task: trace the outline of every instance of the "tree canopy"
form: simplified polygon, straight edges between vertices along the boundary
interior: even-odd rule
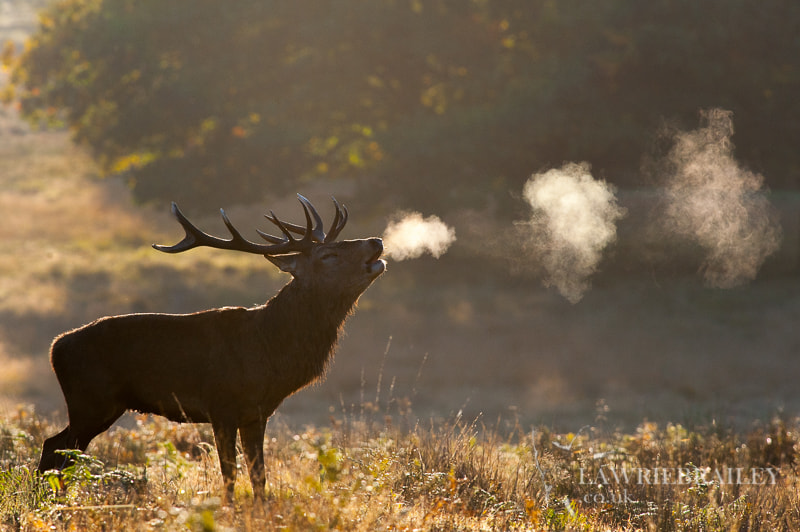
[[[445,198],[473,206],[504,198],[533,172],[569,160],[590,162],[605,179],[622,186],[639,186],[642,157],[658,149],[657,134],[666,122],[694,127],[700,108],[723,107],[735,113],[737,157],[764,176],[771,187],[797,187],[800,182],[800,30],[800,3],[777,0],[607,0],[599,3],[574,0],[341,0],[336,2],[243,0],[59,0],[42,13],[39,28],[19,57],[7,52],[3,60],[14,69],[4,99],[18,101],[24,115],[35,123],[68,126],[77,142],[88,147],[106,174],[124,174],[139,200],[179,199],[200,207],[260,199],[266,191],[286,191],[314,178],[352,178],[378,193],[391,194],[423,206]]]

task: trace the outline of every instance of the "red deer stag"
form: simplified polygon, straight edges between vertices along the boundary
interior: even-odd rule
[[[93,438],[110,427],[126,410],[157,414],[179,422],[209,422],[212,426],[227,494],[231,496],[236,473],[236,434],[240,435],[255,496],[263,499],[265,489],[264,438],[267,420],[286,397],[322,377],[335,348],[339,332],[362,292],[385,270],[386,264],[380,257],[384,246],[379,238],[334,242],[347,220],[348,212],[333,199],[336,211],[330,230],[325,234],[319,214],[307,199],[298,194],[306,219],[306,227],[283,222],[271,212],[265,217],[282,231],[282,238],[257,231],[269,244],[260,244],[244,239],[221,210],[221,214],[232,237],[229,241],[200,231],[172,203],[172,212],[187,233],[182,241],[172,246],[153,245],[158,251],[177,253],[201,246],[260,254],[294,278],[264,305],[251,308],[221,308],[186,315],[140,314],[107,317],[57,337],[51,348],[51,363],[66,399],[69,424],[62,432],[44,441],[39,471],[66,466],[65,458],[57,450],[75,448],[85,450]]]

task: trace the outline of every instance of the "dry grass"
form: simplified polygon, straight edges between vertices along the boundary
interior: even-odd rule
[[[609,433],[589,427],[576,434],[555,434],[545,430],[501,436],[494,430],[458,419],[448,423],[405,426],[406,417],[372,419],[370,415],[335,419],[328,427],[309,427],[297,433],[280,424],[269,426],[266,447],[267,501],[254,502],[242,467],[233,502],[221,500],[221,481],[210,431],[206,425],[180,425],[141,415],[133,429],[116,428],[98,438],[73,468],[43,478],[33,472],[41,439],[58,428],[21,407],[0,421],[0,526],[18,530],[126,529],[131,530],[526,530],[796,530],[800,525],[800,492],[798,488],[798,423],[778,419],[741,435],[712,426],[691,431],[677,424],[660,427],[645,422],[632,434]],[[630,470],[630,481],[597,482],[600,470]],[[727,482],[714,471],[742,470],[740,481]],[[666,477],[657,471],[687,471],[689,478]],[[635,471],[650,471],[648,483],[635,480]],[[761,472],[756,486],[748,482],[753,469]]]

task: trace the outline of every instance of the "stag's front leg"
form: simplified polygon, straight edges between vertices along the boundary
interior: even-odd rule
[[[223,423],[216,423],[212,422],[212,427],[220,463],[221,470],[226,494],[229,500],[233,500],[234,488],[236,476],[236,427]]]
[[[256,421],[240,427],[240,434],[246,458],[255,500],[263,500],[265,496],[265,478],[264,445],[264,435],[266,424],[266,419]]]

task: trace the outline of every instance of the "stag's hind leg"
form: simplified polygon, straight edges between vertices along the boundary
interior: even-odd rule
[[[52,469],[61,469],[65,466],[67,461],[65,457],[54,452],[58,450],[76,448],[77,442],[70,431],[69,424],[66,428],[56,435],[49,438],[44,442],[38,468],[39,473]]]
[[[108,429],[124,412],[111,407],[86,409],[78,409],[68,406],[69,424],[64,430],[44,442],[38,470],[42,472],[51,469],[62,469],[70,464],[69,459],[57,453],[58,450],[75,449],[85,451],[94,437]]]
[[[114,401],[106,399],[71,401],[68,396],[67,400],[70,432],[74,435],[77,449],[85,451],[94,437],[107,430],[126,410],[118,405]]]

